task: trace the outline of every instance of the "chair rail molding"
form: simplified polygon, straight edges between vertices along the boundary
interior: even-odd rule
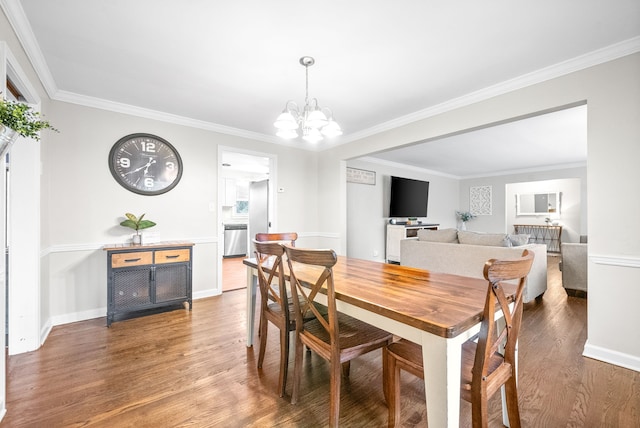
[[[623,267],[640,268],[640,258],[638,257],[617,256],[605,255],[591,255],[589,258],[590,261],[596,264],[603,265]]]

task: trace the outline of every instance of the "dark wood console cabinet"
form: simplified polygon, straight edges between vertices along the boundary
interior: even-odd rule
[[[561,243],[562,226],[542,225],[527,225],[515,224],[514,229],[516,234],[530,234],[529,243],[547,244],[547,252],[552,253],[560,253]]]
[[[117,316],[126,314],[133,315],[137,312],[142,316],[145,310],[170,306],[185,302],[189,303],[189,311],[192,307],[192,251],[193,243],[183,242],[167,242],[149,245],[129,245],[129,244],[105,246],[104,249],[107,253],[108,276],[107,285],[108,293],[107,326],[110,326]]]

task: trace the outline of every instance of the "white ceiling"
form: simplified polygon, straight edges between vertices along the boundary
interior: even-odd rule
[[[315,56],[316,64],[309,69],[309,93],[330,109],[346,133],[342,137],[314,148],[300,141],[285,143],[316,150],[350,141],[462,105],[618,57],[640,50],[640,2],[636,0],[543,0],[526,2],[509,0],[461,0],[454,2],[365,0],[306,2],[296,0],[215,2],[211,1],[123,0],[0,0],[2,6],[51,98],[185,124],[265,141],[282,142],[274,136],[273,121],[289,98],[302,104],[305,90],[304,68],[297,62],[303,55]],[[535,149],[534,131],[511,131],[528,137],[518,142],[530,159],[534,153],[545,153],[552,164],[567,161],[553,158],[565,150]],[[485,142],[492,137],[488,129],[480,138]],[[461,170],[443,169],[457,176]],[[430,157],[449,157],[441,152]]]
[[[575,107],[464,133],[385,152],[370,155],[365,159],[408,165],[459,178],[467,178],[491,175],[497,175],[582,166],[586,166],[587,154],[587,105]]]

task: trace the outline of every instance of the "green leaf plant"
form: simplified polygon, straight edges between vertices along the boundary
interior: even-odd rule
[[[0,97],[0,124],[1,124],[13,130],[24,137],[31,138],[37,141],[40,141],[39,130],[48,129],[56,132],[60,132],[47,121],[43,119],[39,112],[33,110],[32,107],[24,103],[6,100]]]
[[[138,217],[130,213],[126,213],[127,220],[122,221],[120,224],[122,226],[131,228],[135,230],[138,235],[140,230],[152,227],[156,225],[156,223],[152,221],[143,219],[145,215],[144,213]]]

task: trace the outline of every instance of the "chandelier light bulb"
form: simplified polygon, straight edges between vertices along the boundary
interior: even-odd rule
[[[298,124],[296,120],[291,112],[285,110],[285,111],[280,114],[276,120],[274,124],[275,127],[280,130],[294,130],[298,128]]]
[[[322,134],[330,138],[342,135],[343,132],[337,122],[336,122],[332,119],[330,119],[327,125],[322,128]]]
[[[326,117],[322,111],[316,108],[315,110],[311,111],[308,115],[306,119],[306,124],[312,128],[319,129],[326,125],[328,122]]]

